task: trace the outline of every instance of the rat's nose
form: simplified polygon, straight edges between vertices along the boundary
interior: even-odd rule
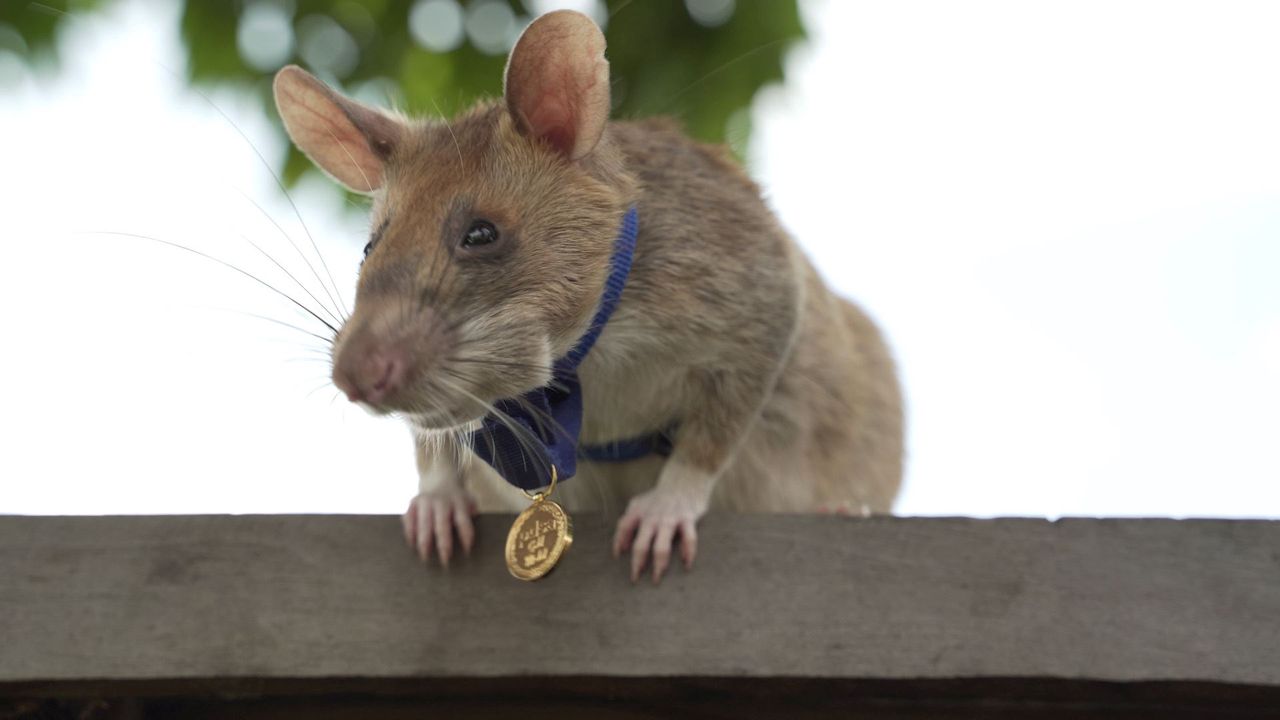
[[[363,352],[361,348],[350,348],[348,352],[343,352],[334,366],[333,379],[336,386],[353,402],[362,401],[376,405],[397,391],[404,383],[409,365],[407,355],[401,348],[373,348]]]

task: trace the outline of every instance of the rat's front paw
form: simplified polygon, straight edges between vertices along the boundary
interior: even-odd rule
[[[697,543],[696,522],[705,510],[705,502],[700,503],[671,492],[655,489],[632,498],[624,515],[619,519],[613,543],[614,557],[631,550],[631,578],[634,583],[644,570],[651,552],[653,557],[652,576],[655,584],[660,581],[670,562],[673,542],[679,537],[681,553],[686,569],[692,566],[696,553]]]
[[[453,552],[453,533],[455,528],[465,554],[469,555],[474,543],[475,533],[472,517],[476,514],[476,503],[469,493],[460,488],[443,488],[421,493],[413,499],[402,520],[406,542],[418,555],[424,563],[429,557],[434,543],[442,565],[447,567]]]

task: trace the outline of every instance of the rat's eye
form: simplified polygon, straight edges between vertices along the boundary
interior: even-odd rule
[[[499,232],[490,222],[483,220],[475,220],[464,235],[460,243],[463,248],[474,248],[491,244],[499,240]]]
[[[363,258],[366,259],[370,254],[383,235],[389,223],[389,218],[387,218],[374,230],[370,239],[363,250]]]

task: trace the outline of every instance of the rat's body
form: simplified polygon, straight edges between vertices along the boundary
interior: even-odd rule
[[[755,404],[755,415],[716,483],[710,507],[724,510],[806,512],[844,507],[857,512],[889,512],[901,478],[901,403],[891,360],[875,326],[857,307],[831,293],[761,200],[758,188],[720,148],[695,143],[669,121],[611,122],[600,145],[615,147],[635,189],[632,202],[639,208],[640,230],[635,257],[621,304],[580,369],[585,403],[582,443],[597,444],[645,435],[680,422],[706,404],[721,404],[716,377],[742,372],[743,397],[735,398],[743,409]],[[581,461],[576,478],[557,487],[556,495],[570,509],[624,510],[628,499],[653,488],[665,459],[656,455],[627,463]],[[528,505],[528,499],[484,464],[476,462],[467,477],[483,511],[516,511]]]
[[[466,449],[445,447],[501,401],[548,385],[552,363],[575,347],[591,325],[611,266],[615,237],[629,208],[639,211],[635,255],[617,308],[578,370],[583,398],[582,444],[609,443],[675,427],[672,454],[620,463],[580,462],[578,475],[555,491],[567,509],[622,510],[614,551],[631,550],[633,578],[652,556],[655,580],[664,572],[677,539],[687,564],[696,553],[696,522],[711,506],[740,511],[889,511],[901,477],[902,437],[900,398],[892,363],[876,328],[859,310],[831,293],[761,200],[758,189],[723,151],[693,142],[663,121],[608,123],[608,72],[601,33],[585,15],[560,11],[540,17],[525,31],[508,61],[505,105],[482,105],[449,123],[398,119],[343,98],[295,67],[276,76],[277,102],[292,138],[315,162],[348,187],[374,195],[373,232],[361,273],[355,309],[334,341],[334,381],[354,401],[408,418],[419,440],[420,493],[405,516],[406,536],[425,559],[434,545],[445,563],[452,554],[454,530],[469,550],[474,509],[515,510],[528,501]]]

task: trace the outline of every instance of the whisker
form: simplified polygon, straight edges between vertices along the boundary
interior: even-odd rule
[[[69,17],[76,17],[71,13],[40,2],[28,2],[28,9],[37,11],[51,15]]]
[[[625,0],[611,10],[608,17],[609,17],[610,22],[625,8],[632,4],[633,0]]]
[[[286,268],[265,250],[261,247],[241,234],[241,238],[285,273],[301,289],[314,301],[336,322],[340,324],[344,321],[340,319],[313,294]]]
[[[205,306],[203,309],[214,312],[222,312],[245,316],[269,322],[286,327],[320,340],[331,346],[333,339],[311,331],[297,325],[268,316],[233,308]],[[317,349],[318,352],[328,352],[328,350],[323,350]]]
[[[337,329],[308,307],[296,299],[253,274],[215,256],[174,242],[150,236],[134,233],[111,231],[86,231],[82,234],[110,235],[148,240],[188,252],[212,261],[241,274],[265,287],[289,301],[315,319],[337,335]]]
[[[549,425],[553,431],[568,440],[576,450],[579,445],[579,440],[571,436],[560,422],[519,396],[514,400],[539,423],[539,432],[544,431]],[[609,494],[606,490],[604,484],[598,476],[587,475],[593,481],[587,484],[592,485],[599,500],[602,512],[607,514],[612,504]],[[468,382],[470,378],[460,373],[457,369],[446,366],[441,372],[452,376],[464,382]],[[494,445],[493,439],[488,437],[491,457],[498,457]],[[553,380],[551,387],[564,387]],[[541,453],[536,453],[534,457],[541,457]],[[509,428],[511,423],[504,422]],[[522,443],[522,450],[526,445]]]
[[[193,92],[225,119],[247,144],[270,175],[284,195],[308,238],[336,294],[339,307],[345,307],[340,290],[329,269],[323,255],[319,250],[318,246],[292,196],[289,192],[283,181],[263,155],[238,125],[215,103],[206,94],[194,87],[187,88]],[[180,75],[161,63],[155,63],[164,69],[175,77],[182,79]]]
[[[542,470],[549,475],[551,471],[550,465],[546,458],[537,449],[540,445],[540,440],[533,436],[533,432],[519,425],[509,415],[495,407],[492,403],[485,402],[465,389],[443,378],[436,380],[450,389],[469,398],[487,410],[498,422],[511,431],[520,446],[522,458],[531,458],[539,464]],[[500,456],[496,452],[491,455],[501,464]],[[499,470],[501,475],[501,468],[494,468]]]
[[[526,412],[530,413],[539,424],[539,430],[543,431],[549,427],[552,432],[567,440],[576,448],[578,444],[577,438],[572,437],[566,429],[552,416],[521,397],[516,397],[511,399],[521,406]]]
[[[245,311],[238,311],[233,312],[269,322],[288,328],[295,330],[320,340],[331,346],[334,343],[332,339],[313,332],[299,326],[271,317]],[[323,352],[328,354],[328,350],[318,350],[318,352]]]
[[[371,208],[367,198],[363,198],[364,202],[358,202],[352,198],[352,193],[344,192],[343,195],[344,202],[352,207],[362,211],[367,211]]]
[[[343,151],[350,161],[353,167],[358,171],[369,188],[373,189],[373,185],[361,167],[356,161],[344,144],[331,129],[326,128],[327,132]]]
[[[657,114],[663,114],[668,113],[676,100],[716,75],[748,57],[779,44],[786,42],[791,38],[779,38],[779,39],[765,43],[736,57],[713,69],[697,80],[671,96]]]
[[[449,362],[468,363],[480,365],[536,370],[549,373],[554,372],[553,368],[533,363],[474,357],[451,356],[444,359]]]
[[[518,434],[520,439],[529,442],[521,442],[522,450],[542,449],[542,440],[535,433],[524,428],[517,423],[507,414],[497,410],[496,406],[489,404],[489,410],[514,432],[518,428],[524,432]],[[538,425],[538,434],[545,434],[547,425],[553,426],[552,431],[570,441],[572,445],[576,448],[577,443],[559,423],[549,416],[526,402],[516,399],[518,403],[531,414]],[[541,458],[542,454],[536,451],[532,453],[535,457]],[[476,397],[459,388],[463,393]],[[455,376],[464,381],[465,377]],[[496,458],[497,453],[490,453]]]
[[[237,192],[252,205],[268,220],[269,220],[305,263],[334,307],[337,311],[336,315],[342,318],[338,321],[344,323],[346,319],[344,309],[337,301],[309,259],[302,250],[274,217],[267,212],[264,208],[245,192],[236,187]],[[295,282],[302,286],[302,284],[294,277]],[[316,302],[321,302],[312,295]],[[335,314],[330,311],[331,317]]]
[[[465,451],[470,449],[470,444],[462,441],[463,437],[469,437],[470,433],[463,427],[451,427],[464,425],[460,421],[429,394],[430,386],[422,389],[420,396],[421,402],[414,402],[409,410],[419,413],[429,411],[441,413],[451,429],[418,435],[419,440],[426,449],[428,442],[438,447],[429,449],[430,452],[439,452],[443,446],[446,451],[451,451],[457,464],[461,467],[469,463],[473,457]]]
[[[450,121],[441,110],[433,96],[431,101],[437,113],[441,116],[452,139],[459,158],[460,166],[465,170],[465,161],[463,157],[457,137],[452,129]]]
[[[510,399],[518,404],[538,422],[538,429],[543,435],[548,428],[554,433],[559,435],[571,443],[576,448],[578,441],[553,417],[520,396],[516,396]],[[475,378],[462,373],[455,368],[446,367],[442,368],[442,372],[452,376],[461,381],[475,385]]]
[[[308,399],[316,393],[330,385],[330,381],[325,381],[307,393],[304,398]]]

